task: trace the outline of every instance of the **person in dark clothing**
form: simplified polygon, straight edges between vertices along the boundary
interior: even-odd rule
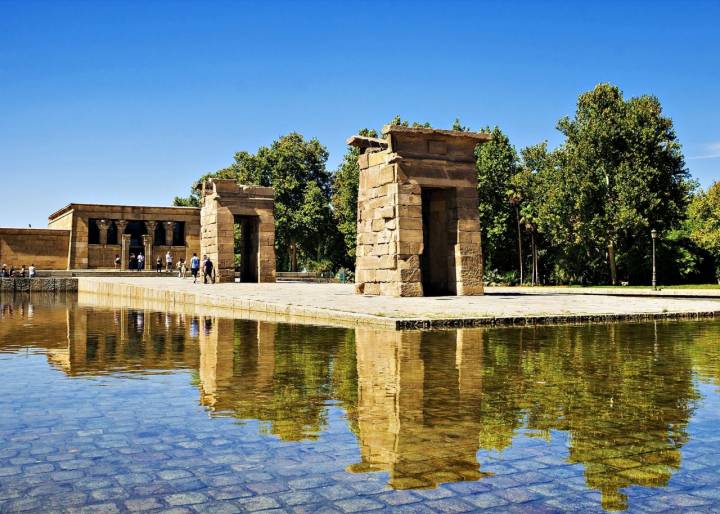
[[[214,266],[211,260],[205,255],[204,266],[204,283],[207,283],[208,277],[211,283],[214,283],[213,273],[214,269]]]
[[[131,253],[129,259],[129,269],[131,270],[135,270],[137,267],[137,261],[136,257],[134,253]]]

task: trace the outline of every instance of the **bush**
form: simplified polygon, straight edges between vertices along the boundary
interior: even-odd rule
[[[514,286],[519,284],[519,277],[517,271],[500,272],[496,269],[494,270],[486,270],[484,274],[484,283],[488,286]]]

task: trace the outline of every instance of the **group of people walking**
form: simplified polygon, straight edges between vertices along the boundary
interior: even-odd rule
[[[203,283],[214,283],[216,278],[214,264],[206,255],[203,255],[202,262],[194,252],[190,262],[190,272],[193,279],[193,283],[197,283],[198,277],[202,272],[202,277]],[[179,278],[186,278],[188,268],[186,260],[181,258],[175,266],[173,264],[173,254],[169,251],[165,254],[164,267],[162,258],[158,256],[155,263],[155,268],[157,273],[161,273],[163,269],[167,272],[177,271]],[[144,270],[146,266],[145,257],[141,252],[137,255],[131,253],[129,257],[128,269],[135,271],[139,271]],[[116,255],[114,263],[116,271],[122,268],[122,260],[120,255]]]
[[[19,269],[15,269],[13,265],[9,267],[5,264],[3,264],[0,270],[0,278],[23,278],[27,277],[29,278],[33,278],[37,276],[37,271],[35,265],[33,264],[26,268],[23,264]]]
[[[146,261],[145,256],[141,253],[136,254],[130,252],[128,263],[128,269],[135,271],[140,271],[146,269]],[[165,271],[169,272],[173,271],[173,255],[169,250],[165,256],[165,263],[164,267]],[[155,268],[158,273],[163,271],[163,262],[162,257],[158,256],[155,263]],[[121,269],[122,265],[122,260],[119,254],[116,254],[114,261],[115,270]],[[185,261],[181,258],[181,262]]]

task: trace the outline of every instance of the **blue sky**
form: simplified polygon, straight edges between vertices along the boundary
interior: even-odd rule
[[[70,202],[167,205],[201,174],[228,165],[237,150],[253,150],[292,130],[320,140],[330,151],[329,167],[335,168],[345,150],[344,140],[362,127],[380,127],[396,114],[448,129],[456,116],[473,129],[499,124],[518,148],[545,140],[555,147],[561,140],[554,126],[561,116],[573,114],[577,96],[600,82],[614,82],[629,96],[652,93],[660,98],[666,114],[672,117],[691,172],[705,187],[720,175],[720,1],[637,2],[344,2],[198,2],[126,1],[41,2],[0,0],[0,226],[46,226],[48,214]]]

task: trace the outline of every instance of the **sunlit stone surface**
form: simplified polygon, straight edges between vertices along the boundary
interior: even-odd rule
[[[278,509],[288,512],[352,512],[384,509],[395,512],[455,512],[484,510],[536,512],[621,510],[717,512],[720,508],[720,399],[717,388],[720,377],[720,321],[674,322],[525,328],[471,329],[433,332],[327,328],[126,309],[103,310],[78,307],[72,297],[32,295],[0,298],[0,512],[30,511],[115,512],[176,509],[180,512],[233,512]]]

